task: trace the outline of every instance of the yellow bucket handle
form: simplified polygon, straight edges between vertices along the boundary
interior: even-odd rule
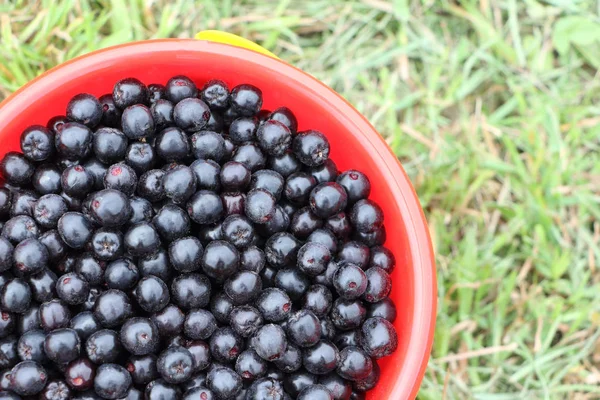
[[[196,34],[195,39],[227,44],[247,49],[278,59],[277,56],[261,46],[249,40],[234,34],[216,30],[205,30]]]

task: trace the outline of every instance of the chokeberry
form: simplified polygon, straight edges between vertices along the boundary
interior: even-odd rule
[[[35,125],[29,127],[23,131],[20,137],[20,146],[24,156],[34,162],[39,162],[47,160],[54,154],[54,134],[44,127],[39,125]]]

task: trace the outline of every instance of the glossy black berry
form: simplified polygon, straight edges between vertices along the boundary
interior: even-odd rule
[[[144,173],[140,176],[137,189],[137,193],[141,196],[147,199],[152,202],[160,201],[166,198],[166,193],[164,189],[163,182],[163,178],[165,174],[165,171],[157,169],[153,169]]]
[[[252,338],[251,341],[251,346],[261,358],[267,361],[274,361],[284,356],[288,344],[285,333],[279,325],[267,324],[260,328]]]
[[[236,272],[239,267],[240,259],[239,253],[235,247],[226,241],[218,240],[209,243],[205,248],[201,265],[204,272],[210,277],[219,281],[224,281],[234,273]]]
[[[155,148],[156,153],[159,157],[168,162],[180,161],[186,158],[190,153],[191,148],[189,139],[185,132],[179,128],[175,127],[170,127],[163,130],[156,139]]]
[[[129,258],[122,258],[111,262],[107,266],[104,272],[104,278],[105,284],[108,288],[121,290],[125,291],[133,288],[139,279],[140,275],[136,266]]]
[[[163,186],[167,197],[177,204],[183,204],[196,192],[196,178],[192,169],[186,166],[179,165],[167,170],[163,178]]]
[[[145,392],[145,398],[149,399],[164,400],[177,399],[181,397],[181,392],[177,385],[173,385],[168,383],[162,379],[152,380],[146,387]]]
[[[252,172],[254,172],[265,167],[266,163],[266,157],[259,147],[253,143],[248,143],[241,145],[235,149],[230,160],[239,162],[243,164]]]
[[[362,323],[366,317],[366,310],[363,304],[360,300],[346,300],[339,297],[334,303],[330,314],[333,324],[340,330],[350,330],[358,328]]]
[[[155,83],[153,84],[148,85],[148,100],[150,104],[155,104],[160,100],[165,98],[165,85]]]
[[[33,361],[42,364],[48,361],[43,348],[46,334],[41,330],[32,330],[23,334],[18,341],[18,354],[22,361]]]
[[[234,307],[229,316],[229,323],[233,330],[239,335],[245,338],[252,336],[263,324],[263,318],[260,312],[254,307],[247,305]]]
[[[100,294],[95,303],[93,309],[94,316],[102,326],[109,328],[115,327],[120,325],[128,318],[132,315],[132,308],[127,295],[122,291],[114,289],[110,289]]]
[[[295,172],[287,177],[284,189],[284,193],[287,199],[298,204],[303,204],[308,201],[311,193],[316,184],[316,180],[310,175],[304,172]]]
[[[353,346],[348,346],[340,351],[339,356],[339,360],[337,366],[337,372],[342,378],[354,381],[364,380],[371,372],[373,368],[373,364],[371,358],[361,348]]]
[[[240,269],[243,270],[259,273],[263,270],[266,262],[266,258],[263,250],[256,246],[250,246],[242,251],[240,255]]]
[[[100,260],[107,261],[111,261],[117,259],[122,255],[124,250],[123,239],[121,232],[114,230],[102,228],[98,230],[93,234],[91,240],[93,255]],[[98,281],[94,281],[93,284],[98,284]]]
[[[165,241],[170,242],[183,237],[189,233],[191,223],[188,214],[181,208],[173,204],[167,204],[157,212],[156,216],[153,219],[153,224],[160,235]]]
[[[294,138],[292,148],[297,158],[304,164],[311,167],[317,166],[323,164],[328,158],[330,149],[328,140],[321,132],[314,130],[308,130],[310,131],[299,132]]]
[[[211,364],[211,357],[209,345],[205,342],[201,340],[194,340],[187,343],[186,347],[191,354],[194,360],[194,371],[201,371],[207,369]]]
[[[303,369],[301,369],[293,373],[286,375],[283,382],[285,391],[294,398],[298,397],[299,392],[308,387],[311,387],[317,384],[318,380],[318,376],[310,373]]]
[[[35,192],[28,190],[13,190],[12,195],[12,202],[9,214],[10,217],[21,215],[33,216],[33,212],[35,204],[38,200],[38,196]]]
[[[124,163],[118,163],[110,166],[105,174],[103,182],[106,189],[118,190],[128,196],[132,195],[136,189],[138,182],[137,174],[135,172],[130,166]]]
[[[233,143],[238,145],[250,142],[254,140],[257,127],[258,127],[258,121],[253,117],[243,117],[237,119],[232,122],[229,128],[229,135],[230,139]]]
[[[221,185],[224,190],[233,192],[242,191],[250,184],[251,174],[249,170],[241,163],[233,161],[229,161],[221,167],[219,178]]]
[[[396,349],[398,344],[398,340],[396,331],[392,324],[384,318],[378,317],[374,317],[366,320],[362,327],[361,346],[369,356],[378,359],[392,354]]]
[[[85,159],[91,152],[92,146],[93,132],[86,126],[75,122],[71,122],[65,124],[62,130],[55,135],[55,146],[57,151],[60,156],[72,161]],[[10,182],[12,180],[7,178]]]
[[[158,328],[161,337],[166,338],[173,337],[181,332],[184,324],[185,316],[181,310],[173,304],[169,304],[159,312],[152,315],[152,320]]]
[[[47,332],[53,331],[57,329],[67,327],[71,318],[71,314],[69,308],[60,300],[56,299],[43,303],[39,306],[39,320],[42,328]]]
[[[127,165],[128,165],[135,170],[136,174],[141,175],[153,168],[156,163],[158,158],[155,150],[149,143],[143,142],[133,142],[127,147],[124,159]]]
[[[96,223],[101,226],[107,228],[115,228],[120,227],[129,221],[132,213],[131,205],[125,194],[117,190],[111,189],[106,189],[93,193],[90,199],[91,211],[91,216]]]
[[[91,361],[97,364],[101,364],[113,362],[117,360],[122,350],[122,344],[119,335],[115,330],[103,329],[94,333],[86,340],[85,347],[86,353]]]
[[[71,362],[66,366],[64,374],[67,384],[75,390],[78,391],[85,391],[93,386],[96,369],[95,365],[87,358],[80,358]]]
[[[269,168],[276,172],[280,174],[285,178],[288,178],[292,173],[300,172],[302,165],[291,151],[288,151],[283,154],[279,156],[269,157]]]
[[[155,129],[159,132],[163,130],[168,127],[175,126],[175,121],[173,115],[174,109],[174,105],[169,101],[165,99],[157,99],[152,105],[150,109],[155,125]]]
[[[56,228],[58,221],[62,215],[68,211],[68,207],[66,202],[61,196],[54,194],[48,194],[39,198],[35,204],[33,210],[33,217],[40,226],[47,229]]]
[[[364,392],[368,391],[374,388],[377,384],[379,380],[380,376],[380,369],[378,365],[377,361],[373,360],[373,367],[370,374],[366,378],[353,382],[353,386],[357,391]]]
[[[267,120],[258,127],[256,135],[258,143],[263,151],[270,156],[281,156],[289,149],[292,143],[292,135],[288,127],[282,123],[275,120]]]
[[[91,312],[87,311],[83,311],[72,318],[69,324],[69,328],[75,330],[79,336],[81,341],[84,342],[92,334],[100,329],[100,325]]]
[[[159,248],[155,253],[147,255],[138,259],[138,269],[142,277],[143,276],[153,275],[160,278],[165,282],[171,279],[171,268],[169,264],[168,253],[163,248]]]
[[[102,106],[99,101],[95,96],[86,93],[82,93],[75,96],[70,100],[67,106],[66,113],[67,118],[71,121],[80,123],[89,127],[89,128],[93,128],[100,123],[103,115],[103,111]]]
[[[197,96],[198,91],[196,86],[192,80],[185,76],[180,75],[170,78],[165,87],[165,95],[167,99],[176,104],[184,99],[189,98],[193,98]]]
[[[216,398],[221,399],[234,399],[237,394],[242,390],[242,381],[239,375],[232,369],[225,367],[217,367],[208,372],[206,380],[206,384],[211,391],[215,394]]]
[[[203,101],[212,109],[219,110],[223,110],[227,108],[229,104],[229,89],[226,83],[222,81],[218,80],[209,80],[204,86],[201,91],[200,95]]]
[[[134,297],[141,308],[147,312],[157,312],[161,310],[169,303],[170,297],[168,287],[160,278],[153,276],[146,276],[138,282],[133,292]]]
[[[127,393],[132,383],[131,375],[129,373],[125,368],[117,364],[109,364],[111,363],[101,365],[97,368],[94,380],[94,391],[104,399],[119,399],[124,397]]]
[[[310,281],[308,277],[296,268],[285,268],[278,271],[274,279],[274,283],[276,287],[286,292],[293,301],[299,301],[310,286]]]
[[[142,256],[154,253],[159,247],[161,242],[158,234],[153,225],[146,222],[142,222],[132,226],[124,235],[124,241],[125,247],[128,253],[134,256]]]
[[[37,238],[39,235],[39,229],[34,219],[29,216],[21,215],[12,218],[4,224],[1,235],[9,240],[14,245],[15,245],[28,238]]]
[[[49,256],[47,248],[37,239],[30,238],[24,240],[15,246],[13,254],[15,268],[23,275],[30,275],[39,272],[48,266]]]
[[[4,338],[10,335],[14,330],[15,332],[15,327],[17,319],[18,319],[16,315],[8,312],[0,312],[0,338]]]
[[[113,99],[115,104],[118,108],[123,109],[136,104],[145,104],[148,100],[148,88],[141,82],[135,78],[126,78],[116,83],[113,89]]]
[[[320,385],[314,385],[310,387],[304,388],[298,395],[297,400],[334,400],[333,396],[329,389],[324,386],[319,384]]]
[[[178,346],[172,346],[161,353],[157,360],[157,368],[159,373],[164,380],[169,383],[176,384],[182,383],[189,379],[194,371],[194,360],[190,352],[186,348]]]
[[[101,162],[95,157],[91,157],[81,165],[91,174],[94,180],[94,189],[99,190],[103,188],[103,179],[105,174],[107,170],[107,166]]]
[[[28,282],[32,292],[33,299],[38,302],[43,302],[50,301],[51,299],[56,297],[56,292],[55,288],[57,280],[56,274],[47,268],[28,277]]]
[[[112,94],[105,94],[98,99],[102,109],[102,113],[101,124],[107,127],[117,128],[121,125],[121,120],[122,110],[118,108],[114,101]]]
[[[61,185],[64,192],[65,193],[72,197],[83,198],[94,188],[94,178],[82,165],[77,165],[65,169],[62,173],[61,180]]]
[[[34,162],[40,162],[49,159],[53,154],[55,149],[54,146],[54,134],[44,127],[39,125],[35,125],[29,127],[23,131],[20,137],[20,146],[24,156],[28,159]]]
[[[12,267],[14,263],[14,259],[13,255],[14,251],[14,247],[8,239],[4,237],[0,237],[0,271],[4,272],[8,270]]]
[[[185,318],[184,327],[184,332],[187,338],[198,340],[205,340],[212,336],[212,335],[217,328],[217,323],[213,315],[209,311],[201,309],[196,309],[189,312]]]
[[[210,308],[212,313],[217,321],[223,324],[229,323],[230,315],[234,307],[232,300],[223,292],[219,292],[210,300]]]
[[[159,334],[157,326],[148,318],[136,317],[138,318],[132,318],[126,321],[121,328],[120,335],[120,341],[124,348],[133,355],[144,355],[156,352],[159,347]]]
[[[383,223],[383,212],[379,206],[373,201],[367,199],[363,199],[356,202],[353,206],[350,215],[350,220],[354,228],[359,232],[368,233],[376,231]]]
[[[323,375],[328,373],[334,371],[337,365],[339,357],[339,353],[337,347],[332,343],[327,340],[321,340],[313,346],[303,350],[303,355],[302,359],[304,368],[310,372],[319,375]]]
[[[242,352],[237,359],[235,363],[235,371],[246,381],[253,381],[265,375],[267,371],[267,362],[260,358],[254,350],[249,349]]]
[[[93,136],[93,151],[98,160],[106,164],[112,164],[123,159],[127,151],[128,143],[127,137],[119,130],[114,128],[110,128],[101,128],[96,131]]]
[[[342,378],[336,373],[331,373],[319,378],[319,384],[325,386],[330,392],[334,400],[348,399],[352,391],[352,386],[350,382]]]
[[[54,193],[53,194],[60,193],[62,189],[61,184],[61,172],[59,168],[52,164],[42,164],[36,168],[31,179],[31,183],[36,192],[42,195]],[[7,208],[11,208],[9,204]]]
[[[152,354],[147,355],[137,356],[130,356],[126,365],[126,369],[131,375],[133,383],[139,385],[145,385],[158,377],[158,373],[156,365],[156,361],[157,357]]]
[[[210,338],[209,345],[212,357],[218,361],[223,363],[227,363],[235,361],[240,353],[242,352],[244,343],[242,338],[236,334],[234,330],[229,327],[223,327],[215,330],[213,334]]]
[[[68,273],[59,278],[56,285],[56,292],[59,298],[68,304],[75,305],[84,303],[88,296],[89,292],[89,284],[81,275],[74,273]]]
[[[221,199],[215,192],[204,190],[200,190],[193,195],[187,204],[187,210],[190,217],[193,221],[199,224],[211,224],[217,222],[221,217],[223,213],[223,204]]]
[[[328,218],[337,214],[345,209],[347,202],[347,195],[345,189],[337,183],[333,182],[326,182],[318,185],[311,191],[309,198],[309,202],[312,212],[320,218]]]
[[[359,242],[354,241],[350,241],[343,244],[338,252],[338,261],[346,261],[354,264],[358,266],[363,269],[366,269],[368,265],[370,256],[370,252],[369,248],[365,245]]]
[[[135,224],[141,222],[150,222],[154,216],[154,210],[151,202],[144,198],[136,196],[130,197],[130,205],[132,209],[132,214],[128,222],[130,224]]]
[[[279,107],[272,112],[268,115],[267,119],[277,121],[281,123],[287,127],[294,136],[297,132],[298,124],[297,120],[293,112],[289,108],[285,107]]]
[[[332,306],[333,298],[331,291],[326,286],[318,284],[316,284],[309,287],[303,298],[303,308],[312,311],[317,317],[322,317],[328,314]]]
[[[299,347],[310,347],[316,344],[321,339],[321,327],[319,319],[311,311],[303,309],[292,314],[287,321],[286,331],[289,339]]]
[[[197,273],[192,273],[188,274],[182,274],[173,279],[171,286],[171,295],[174,303],[186,310],[205,307],[209,303],[211,291],[211,285],[209,280],[204,275]]]
[[[313,167],[311,168],[310,173],[317,181],[318,183],[335,182],[338,175],[338,170],[336,165],[333,160],[327,158],[326,162],[319,166]]]
[[[289,229],[297,238],[301,239],[305,239],[316,230],[323,226],[323,220],[319,218],[311,211],[309,207],[303,207],[295,212],[291,219]]]
[[[10,376],[10,386],[12,391],[21,396],[29,396],[37,394],[41,392],[46,384],[48,377],[46,370],[39,364],[33,361],[23,361],[16,365],[12,370]]]
[[[364,271],[356,265],[349,262],[340,262],[337,269],[333,275],[332,280],[333,285],[336,291],[341,298],[350,300],[355,299],[363,295],[367,287],[367,277]]]
[[[70,400],[72,396],[71,395],[71,390],[65,382],[61,380],[54,380],[49,382],[40,394],[40,400]]]
[[[392,323],[396,320],[397,314],[396,306],[393,301],[389,298],[385,298],[379,302],[370,304],[367,305],[367,318],[381,317],[387,320]]]
[[[222,238],[230,243],[239,249],[247,248],[253,241],[255,237],[254,227],[250,220],[240,215],[231,215],[223,221],[221,226],[222,234]]]
[[[16,185],[23,185],[29,183],[34,173],[34,166],[23,154],[15,152],[8,152],[4,157],[0,163],[0,173],[5,180],[10,183]]]
[[[314,231],[307,237],[306,242],[314,242],[319,243],[327,247],[331,254],[336,254],[338,247],[338,241],[336,237],[329,229],[323,228],[319,228]]]
[[[67,117],[63,115],[60,115],[53,117],[47,122],[46,127],[51,133],[55,134],[63,129],[64,125],[64,124],[68,122]]]
[[[8,216],[9,211],[11,207],[11,193],[9,189],[5,188],[0,188],[0,217],[4,219],[4,218]]]
[[[0,291],[0,305],[3,311],[18,313],[22,313],[26,312],[31,302],[32,298],[31,290],[28,284],[23,280],[19,278],[15,278],[4,285]]]
[[[199,239],[190,236],[178,239],[171,243],[169,247],[169,259],[172,266],[175,270],[182,272],[190,272],[198,270],[200,268],[203,251],[203,247]]]
[[[353,204],[362,199],[366,199],[369,195],[371,190],[371,185],[367,176],[361,172],[356,170],[347,170],[339,175],[336,181],[345,189],[348,195],[348,204]]]
[[[297,265],[300,270],[307,275],[314,276],[318,275],[324,272],[331,258],[330,250],[324,245],[314,242],[308,242],[299,249],[297,257]]]
[[[261,313],[265,321],[274,322],[278,322],[287,318],[292,310],[292,302],[287,293],[280,289],[276,288],[267,288],[262,291],[255,302],[257,308]]]
[[[223,286],[226,293],[232,300],[235,305],[247,304],[256,298],[262,290],[262,282],[257,273],[248,271],[239,271],[226,281]]]
[[[209,120],[211,115],[209,107],[201,100],[197,98],[187,98],[176,103],[173,112],[173,118],[176,125],[183,130],[187,132],[195,132],[199,131],[205,127]]]
[[[20,360],[17,349],[17,338],[13,336],[9,336],[3,339],[0,339],[0,368],[10,368],[17,364]]]
[[[76,331],[68,328],[63,328],[61,329],[57,329],[47,334],[44,343],[44,351],[47,357],[54,362],[60,364],[64,364],[74,360],[79,357],[81,348],[81,341]]]
[[[369,247],[380,246],[384,245],[387,239],[387,235],[386,230],[384,224],[374,231],[368,233],[356,231],[353,232],[352,239],[360,242],[364,244]]]
[[[219,178],[221,166],[213,160],[205,160],[201,159],[193,162],[190,166],[196,178],[197,189],[202,190],[218,191],[220,188],[220,178]]]
[[[263,224],[269,221],[274,216],[275,212],[276,198],[270,193],[263,189],[254,189],[247,193],[244,208],[246,216],[253,222],[259,224]]]

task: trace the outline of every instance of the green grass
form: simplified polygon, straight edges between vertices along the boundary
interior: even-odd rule
[[[433,352],[419,398],[498,400],[521,399],[600,399],[600,153],[600,78],[600,7],[591,0],[416,0],[218,1],[156,0],[152,2],[117,0],[36,1],[8,1],[0,4],[0,96],[8,94],[44,70],[80,54],[125,41],[163,37],[190,37],[203,28],[223,29],[248,37],[332,86],[362,111],[386,138],[410,174],[428,218],[437,256],[439,284],[439,313]]]

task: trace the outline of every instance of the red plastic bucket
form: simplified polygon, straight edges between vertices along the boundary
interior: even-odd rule
[[[204,41],[171,39],[167,40],[137,42],[98,51],[67,62],[45,73],[22,88],[0,104],[0,157],[10,150],[19,150],[19,136],[26,127],[33,124],[45,125],[52,116],[64,114],[67,103],[76,93],[87,92],[99,96],[111,92],[115,82],[125,77],[133,76],[147,83],[165,83],[172,75],[181,74],[189,76],[200,86],[210,78],[222,79],[232,87],[241,83],[250,83],[259,87],[264,93],[264,108],[273,109],[282,105],[289,106],[298,118],[299,130],[316,129],[325,133],[331,142],[331,156],[340,169],[357,168],[366,173],[372,182],[371,198],[379,203],[384,210],[387,233],[387,245],[395,255],[398,265],[392,274],[393,288],[391,296],[399,311],[395,323],[399,339],[398,349],[393,355],[381,360],[381,379],[376,388],[369,392],[368,399],[402,400],[415,398],[427,364],[433,336],[436,312],[436,287],[434,257],[425,219],[416,194],[398,160],[381,137],[362,115],[330,88],[307,74],[284,62],[253,51],[223,44]]]

